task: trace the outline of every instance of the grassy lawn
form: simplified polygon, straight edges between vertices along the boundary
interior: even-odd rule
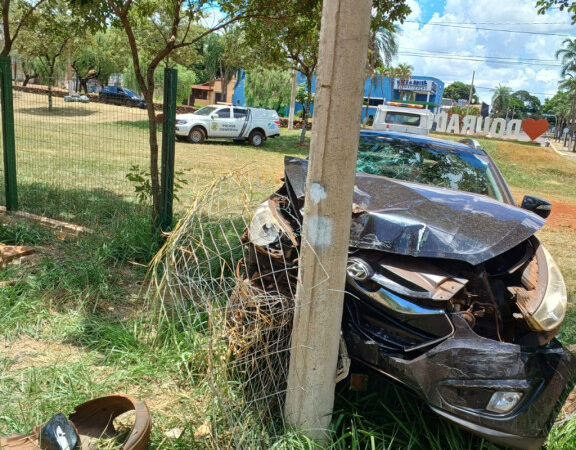
[[[57,412],[71,413],[74,405],[91,398],[115,392],[129,393],[146,401],[153,414],[152,448],[186,449],[210,447],[204,428],[211,421],[209,405],[214,401],[199,374],[206,370],[201,349],[182,337],[157,346],[133,332],[143,324],[141,291],[147,265],[157,249],[148,224],[148,210],[134,200],[134,188],[125,177],[133,164],[145,168],[148,160],[144,111],[101,104],[65,104],[56,98],[57,113],[47,117],[44,97],[21,93],[15,99],[21,204],[27,211],[50,215],[95,228],[95,233],[64,241],[34,223],[0,225],[0,243],[32,245],[38,253],[28,264],[0,269],[0,435],[28,431]],[[375,384],[369,393],[350,393],[343,384],[338,390],[331,448],[398,448],[427,449],[496,448],[433,416],[422,403],[389,386]],[[575,162],[562,159],[550,149],[488,140],[482,141],[509,181],[517,201],[527,193],[551,200],[555,208],[547,226],[539,235],[562,268],[568,286],[570,311],[560,338],[567,344],[576,344],[576,224],[572,221],[576,216]],[[243,170],[260,183],[256,190],[264,196],[281,181],[284,155],[307,156],[308,148],[297,146],[299,132],[282,131],[282,136],[258,148],[221,141],[198,145],[176,143],[176,166],[188,181],[179,194],[176,210],[181,215],[202,187],[232,170]],[[571,449],[576,436],[576,419],[554,429],[548,448]],[[313,444],[289,432],[274,448],[315,448]]]

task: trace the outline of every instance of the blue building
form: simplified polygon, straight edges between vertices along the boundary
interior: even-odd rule
[[[389,78],[377,78],[373,80],[369,79],[365,80],[364,93],[364,107],[362,111],[362,120],[366,114],[374,116],[376,112],[377,106],[381,104],[385,101],[408,102],[427,102],[429,108],[433,111],[440,108],[444,89],[444,83],[437,78],[424,76],[413,76],[407,80],[394,79],[392,84]],[[233,105],[251,106],[246,104],[244,92],[245,78],[245,71],[239,71],[234,89],[233,100]],[[304,75],[298,72],[298,83],[305,83],[306,79]],[[296,112],[302,110],[302,105],[297,102],[295,108]],[[312,90],[315,91],[315,76],[312,82]],[[370,106],[366,108],[369,93],[370,95]],[[285,114],[288,114],[289,105],[285,105]],[[284,111],[279,111],[281,115]]]

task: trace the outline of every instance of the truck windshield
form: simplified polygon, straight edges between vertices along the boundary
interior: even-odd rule
[[[405,113],[399,112],[387,112],[385,119],[385,123],[413,126],[420,126],[420,115],[416,114]]]
[[[501,201],[503,198],[490,167],[487,161],[479,155],[466,152],[432,146],[423,145],[409,142],[368,138],[360,138],[356,171],[374,175],[449,188],[486,195]]]
[[[214,112],[217,108],[215,107],[207,106],[205,107],[204,107],[195,112],[194,114],[198,115],[207,116]]]

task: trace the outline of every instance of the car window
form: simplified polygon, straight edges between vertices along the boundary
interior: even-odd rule
[[[204,107],[195,112],[194,114],[204,116],[208,116],[212,114],[217,108],[215,107],[207,106],[205,107]]]
[[[132,97],[137,97],[138,95],[133,91],[129,89],[124,88],[123,91],[126,94]]]
[[[412,126],[420,126],[420,120],[421,116],[417,114],[413,114],[400,112],[387,112],[385,119],[385,123]]]
[[[216,114],[218,118],[230,118],[230,109],[228,108],[218,110]]]
[[[449,188],[487,195],[501,201],[503,197],[487,160],[479,155],[466,152],[461,152],[437,146],[417,144],[412,142],[402,141],[376,137],[361,137],[359,146],[357,164],[357,171],[397,179]]]
[[[234,118],[242,118],[246,117],[247,111],[246,109],[242,108],[234,108],[233,110],[234,114]]]

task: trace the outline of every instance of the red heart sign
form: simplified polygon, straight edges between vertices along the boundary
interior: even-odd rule
[[[523,120],[521,125],[523,129],[530,138],[533,141],[547,131],[549,126],[548,120],[544,119],[535,120],[531,118]]]

